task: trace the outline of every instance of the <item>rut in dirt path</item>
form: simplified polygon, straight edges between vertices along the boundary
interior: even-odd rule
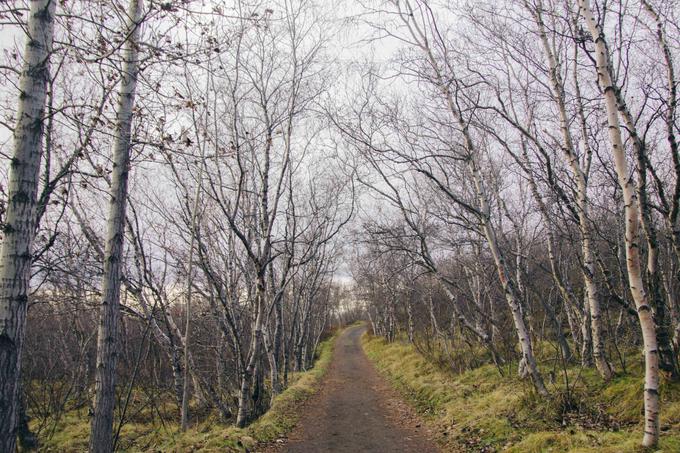
[[[338,452],[409,452],[428,453],[438,451],[433,442],[428,439],[428,434],[410,409],[378,374],[363,352],[359,339],[367,327],[359,326],[347,329],[337,340],[333,360],[319,392],[305,406],[306,412],[285,443],[271,447],[269,451],[297,453]]]

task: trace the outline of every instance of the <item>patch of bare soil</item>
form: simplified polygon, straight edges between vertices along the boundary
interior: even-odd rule
[[[429,438],[430,434],[411,409],[376,371],[365,355],[359,341],[366,327],[359,326],[348,329],[337,339],[333,360],[319,392],[300,409],[305,412],[297,426],[287,439],[280,439],[262,451],[269,453],[281,452],[298,453],[345,452],[404,452],[433,453],[439,451]]]

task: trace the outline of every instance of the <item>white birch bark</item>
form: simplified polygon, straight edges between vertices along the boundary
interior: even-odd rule
[[[49,73],[49,61],[52,50],[53,28],[56,1],[46,0],[32,0],[30,4],[23,66],[21,75],[16,127],[14,131],[14,147],[8,181],[8,200],[0,258],[0,451],[15,452],[20,383],[21,355],[24,340],[32,255],[32,247],[36,226],[36,201],[42,151],[43,117]]]
[[[594,280],[595,270],[595,263],[591,246],[591,230],[588,217],[589,207],[586,176],[580,164],[569,127],[569,121],[566,110],[566,103],[564,97],[564,86],[559,71],[557,61],[548,40],[542,14],[542,5],[540,0],[533,11],[538,30],[541,43],[548,65],[550,82],[553,93],[553,98],[558,108],[560,128],[563,141],[562,152],[576,182],[577,194],[577,209],[581,242],[581,250],[583,259],[582,274],[586,290],[587,306],[590,312],[592,336],[593,357],[598,371],[604,380],[610,380],[613,375],[613,366],[607,361],[604,345],[604,331],[601,318],[602,313],[597,285]]]
[[[629,173],[618,114],[616,87],[612,79],[609,53],[603,30],[593,14],[589,0],[579,0],[579,6],[587,27],[595,43],[595,52],[598,81],[604,97],[611,148],[619,184],[623,193],[625,222],[625,247],[629,286],[637,309],[643,338],[645,356],[644,421],[644,434],[642,446],[651,447],[658,445],[659,431],[659,360],[655,324],[651,308],[643,285],[639,238],[640,231],[639,208],[635,186]]]
[[[263,272],[259,271],[258,276],[256,302],[256,316],[254,321],[248,360],[246,367],[242,372],[238,403],[238,409],[236,425],[241,428],[245,427],[248,421],[250,414],[250,392],[255,370],[263,339],[264,306],[266,302],[266,284],[264,280]]]
[[[123,71],[119,95],[113,154],[113,167],[104,261],[104,273],[102,285],[102,299],[99,318],[95,380],[94,415],[91,422],[91,432],[89,444],[89,451],[95,453],[109,453],[112,448],[112,433],[115,399],[115,372],[118,352],[117,347],[121,269],[126,212],[132,118],[138,71],[138,44],[140,24],[142,15],[142,0],[130,0],[128,8],[127,38],[124,53]]]
[[[538,368],[533,351],[533,347],[529,330],[525,322],[517,288],[509,273],[504,257],[499,248],[494,228],[490,222],[490,208],[479,171],[471,159],[469,164],[480,204],[480,209],[484,216],[481,220],[483,232],[495,263],[500,283],[503,288],[506,300],[510,308],[522,355],[522,362],[526,367],[526,371],[530,375],[536,391],[543,396],[547,396],[548,392]]]

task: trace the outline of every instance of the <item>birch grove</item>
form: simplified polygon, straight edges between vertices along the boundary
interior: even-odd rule
[[[362,318],[374,335],[410,346],[445,371],[460,373],[486,365],[518,385],[518,392],[540,407],[557,407],[566,432],[578,418],[591,420],[578,399],[627,378],[639,379],[640,425],[632,425],[645,447],[656,447],[673,425],[664,415],[664,405],[680,377],[680,165],[677,63],[680,46],[679,4],[670,0],[440,0],[348,0],[336,3],[311,0],[114,0],[13,0],[0,3],[0,156],[0,283],[0,451],[48,447],[68,423],[84,422],[89,451],[135,450],[130,427],[145,425],[167,437],[188,435],[209,425],[246,428],[265,414],[301,373],[314,367],[320,344],[338,327]]]
[[[344,295],[332,278],[342,251],[338,235],[354,211],[353,183],[336,171],[332,159],[319,167],[320,151],[331,145],[326,136],[315,136],[321,120],[309,105],[328,89],[322,64],[327,23],[315,5],[302,2],[267,5],[243,3],[209,9],[182,2],[132,2],[31,3],[30,42],[24,55],[26,107],[18,106],[19,126],[31,132],[27,136],[14,129],[21,152],[33,159],[27,166],[33,176],[8,177],[28,186],[18,190],[8,184],[10,200],[16,190],[28,192],[23,205],[3,204],[3,225],[13,225],[17,206],[24,217],[21,241],[10,240],[10,228],[6,228],[2,247],[18,245],[21,251],[10,252],[3,269],[20,273],[16,281],[32,308],[29,323],[50,325],[33,333],[60,332],[61,359],[39,358],[46,343],[27,343],[38,348],[25,353],[27,379],[20,396],[17,347],[8,358],[5,401],[14,405],[3,427],[3,450],[13,451],[18,433],[21,444],[51,436],[64,413],[75,408],[92,408],[90,452],[126,448],[121,429],[135,417],[139,397],[155,408],[157,391],[165,386],[177,403],[177,420],[185,429],[214,408],[226,423],[245,425],[264,413],[275,394],[287,386],[290,373],[312,367],[319,342],[328,334],[336,304]],[[19,344],[27,305],[10,302],[6,324],[9,344]],[[57,68],[49,78],[46,64],[52,54],[50,25],[54,19],[55,32],[62,44],[56,54]],[[31,239],[36,230],[39,241],[33,257],[32,292],[28,295]],[[2,12],[21,26],[21,1]],[[77,348],[82,366],[66,368]],[[65,153],[65,165],[51,165],[51,157]],[[38,397],[43,390],[61,395],[54,399]],[[3,77],[11,81],[15,74],[3,65]],[[98,330],[91,312],[100,305]],[[61,311],[74,300],[82,301],[74,310]],[[41,143],[49,159],[40,166]],[[280,382],[269,390],[264,377]],[[48,125],[43,127],[43,110],[49,110]],[[272,54],[270,45],[281,47]]]
[[[348,146],[355,149],[358,172],[367,172],[361,183],[385,204],[390,214],[365,219],[364,234],[372,256],[408,256],[410,261],[397,275],[419,269],[428,285],[441,285],[442,298],[451,302],[446,314],[435,313],[431,291],[414,282],[411,290],[421,294],[424,313],[415,342],[430,352],[443,347],[453,362],[465,338],[476,338],[498,360],[500,338],[486,340],[494,330],[475,323],[479,312],[494,324],[512,322],[519,341],[519,374],[530,376],[538,395],[550,394],[535,359],[533,343],[546,336],[533,330],[538,316],[550,322],[550,339],[560,346],[558,359],[566,364],[574,360],[569,343],[573,342],[583,366],[595,366],[604,381],[619,373],[612,354],[626,367],[617,344],[623,324],[633,329],[631,315],[640,321],[630,334],[641,340],[645,359],[643,446],[656,446],[659,438],[659,379],[677,380],[677,349],[671,346],[668,317],[677,312],[675,297],[660,281],[660,266],[677,260],[669,221],[663,217],[672,211],[665,195],[678,185],[670,163],[676,162],[676,135],[674,49],[667,39],[677,10],[670,3],[608,4],[533,1],[438,3],[422,1],[364,2],[363,7],[377,40],[396,40],[403,46],[387,66],[370,68],[362,86],[353,91],[359,103],[348,102],[333,109],[334,124]],[[401,299],[402,315],[395,315],[391,298],[370,291],[364,295],[374,330],[389,339],[395,338],[395,321],[412,338],[413,306]],[[481,303],[477,280],[481,271],[470,272],[456,264],[468,258],[493,263],[498,278],[495,299],[502,293],[511,312],[501,322],[497,305]],[[660,69],[646,78],[640,72],[650,68],[636,58],[641,52]],[[411,82],[403,92],[380,82],[396,78]],[[382,271],[357,265],[357,271],[378,278]],[[552,286],[559,298],[538,295]],[[619,312],[616,327],[612,326],[612,310]],[[529,235],[538,226],[543,239]]]

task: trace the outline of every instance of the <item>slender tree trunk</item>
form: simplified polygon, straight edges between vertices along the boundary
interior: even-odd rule
[[[274,346],[270,340],[270,336],[267,332],[267,327],[265,326],[263,330],[263,343],[270,369],[271,391],[271,402],[272,404],[274,399],[280,392],[279,373],[278,362],[275,357]]]
[[[413,302],[414,290],[411,288],[408,293],[406,302],[407,320],[407,328],[408,342],[413,344],[414,340],[414,325],[413,306]]]
[[[462,327],[465,327],[478,337],[482,341],[487,344],[491,343],[491,338],[484,327],[475,322],[471,322],[465,314],[461,311],[455,296],[448,287],[449,283],[446,278],[439,274],[437,270],[433,270],[434,277],[441,283],[441,286],[450,301],[454,316],[460,323]],[[430,316],[437,334],[444,338],[444,336],[440,328],[437,324],[432,301],[431,291],[430,290],[429,299]]]
[[[0,257],[0,452],[14,452],[16,447],[16,432],[18,424],[21,360],[25,331],[32,256],[32,246],[36,228],[36,201],[42,151],[43,117],[49,74],[49,61],[52,50],[53,28],[56,1],[46,0],[32,0],[30,4],[24,60],[20,81],[20,91],[17,114],[17,123],[14,132],[14,150],[8,178],[8,201]]]
[[[656,326],[660,368],[668,372],[675,381],[680,375],[671,340],[671,327],[668,322],[668,316],[661,292],[661,282],[658,267],[659,248],[657,231],[653,221],[651,211],[652,207],[648,199],[647,186],[647,156],[646,145],[637,132],[635,122],[620,92],[616,90],[615,94],[618,110],[632,139],[638,163],[637,170],[638,178],[636,186],[642,231],[645,236],[647,244],[647,265],[646,270],[648,278],[649,296]]]
[[[173,379],[175,396],[181,408],[183,392],[184,383],[181,361],[181,356],[179,348],[178,348],[173,345],[169,349],[170,356],[171,360],[171,367],[173,375]]]
[[[193,282],[192,277],[193,268],[192,263],[193,259],[194,239],[194,233],[192,230],[192,237],[190,243],[189,260],[188,267],[187,290],[185,316],[184,349],[184,362],[181,403],[180,424],[180,430],[183,432],[188,429],[189,417],[189,401],[190,397],[189,384],[190,365],[189,362],[189,344],[190,340],[192,291]]]
[[[379,335],[378,334],[378,327],[375,318],[371,313],[370,307],[368,310],[367,308],[367,313],[371,326],[372,334],[375,336]]]
[[[272,397],[281,392],[281,387],[279,377],[280,366],[282,357],[282,346],[284,342],[283,338],[284,332],[282,303],[283,305],[283,296],[281,295],[274,300],[275,306],[275,325],[273,351],[273,359],[274,365],[271,372],[272,388]]]
[[[591,245],[591,230],[588,217],[589,207],[587,192],[587,180],[576,153],[569,125],[564,96],[564,87],[555,56],[549,43],[542,17],[542,5],[540,0],[533,11],[543,49],[548,63],[551,86],[553,93],[553,97],[558,108],[560,127],[563,140],[563,153],[566,160],[576,181],[577,193],[577,210],[581,240],[581,250],[583,259],[582,274],[586,291],[587,305],[590,312],[590,326],[592,330],[593,350],[593,357],[597,368],[603,379],[610,380],[613,375],[613,369],[606,356],[604,344],[604,331],[601,318],[602,314],[598,289],[594,279],[595,271],[595,265]]]
[[[566,286],[558,266],[554,249],[555,239],[549,211],[540,194],[532,170],[528,166],[529,161],[526,147],[523,142],[522,147],[525,163],[522,165],[527,165],[526,172],[530,190],[534,199],[537,204],[543,220],[546,225],[548,238],[547,243],[547,248],[551,271],[552,278],[558,288],[571,330],[573,328],[573,323],[571,317],[571,309],[574,299],[573,295]],[[569,362],[572,358],[572,353],[563,331],[562,324],[554,310],[544,300],[543,304],[546,311],[555,326],[558,341],[564,358]]]
[[[580,324],[577,319],[577,317],[573,308],[570,304],[565,303],[564,308],[564,312],[566,316],[572,340],[574,344],[574,350],[580,350],[581,344],[581,340],[579,336],[578,327]]]
[[[283,351],[283,384],[284,388],[288,386],[288,375],[290,370],[291,362],[291,355],[297,333],[296,324],[296,315],[294,315],[290,323],[290,327],[291,331],[287,340],[284,336]]]
[[[298,342],[296,346],[296,371],[305,371],[305,360],[304,362],[305,347],[309,337],[310,315],[309,306],[311,302],[312,295],[307,295],[308,300],[305,304],[305,310],[303,310],[303,317],[301,321],[301,325],[299,331],[299,335]],[[378,324],[379,335],[385,335],[385,333]]]
[[[588,304],[587,295],[584,294],[584,301],[581,319],[582,317],[581,328],[582,341],[581,350],[581,364],[585,367],[592,367],[593,363],[593,347],[591,323],[591,312]]]
[[[659,268],[658,257],[659,253],[656,233],[654,232],[651,237],[648,235],[648,247],[647,266],[648,284],[651,295],[652,304],[654,308],[654,317],[657,327],[657,337],[659,352],[660,369],[668,373],[672,380],[677,381],[680,377],[680,373],[678,369],[678,363],[672,341],[672,323],[662,292],[662,283]]]
[[[21,393],[22,391],[20,387],[19,394],[19,407],[18,412],[17,435],[21,452],[32,451],[38,448],[39,444],[37,435],[30,430],[29,424],[30,418],[27,416],[25,408],[24,399]]]
[[[548,392],[538,368],[533,351],[531,337],[522,312],[521,301],[518,291],[509,273],[504,257],[499,249],[494,229],[489,218],[490,209],[479,172],[471,159],[469,164],[483,217],[481,221],[483,231],[493,258],[501,285],[507,302],[510,308],[522,355],[522,360],[531,378],[538,395],[547,396]],[[471,141],[466,132],[466,141]],[[468,143],[468,148],[472,149],[471,144]]]
[[[189,386],[189,381],[190,365],[189,360],[190,348],[189,350],[192,308],[193,282],[193,270],[194,252],[198,227],[197,222],[203,172],[205,165],[203,164],[200,170],[192,207],[190,230],[191,235],[188,262],[187,287],[184,341],[184,369],[181,410],[180,419],[180,427],[181,431],[187,431],[189,420],[189,401],[190,397]],[[204,160],[203,152],[200,159]]]
[[[389,294],[389,298],[387,301],[387,337],[389,342],[394,342],[396,335],[396,318],[395,314],[396,294],[391,290]],[[385,280],[383,280],[383,286],[389,288]]]
[[[241,428],[245,427],[250,417],[250,391],[253,381],[255,369],[259,358],[263,334],[264,309],[266,285],[264,278],[263,271],[259,270],[256,293],[256,317],[254,322],[249,353],[249,358],[246,367],[242,371],[241,383],[238,402],[238,411],[236,425]]]
[[[659,359],[655,325],[651,308],[643,285],[639,238],[639,206],[634,185],[629,173],[618,115],[617,94],[618,89],[612,79],[609,55],[604,33],[593,14],[588,0],[579,0],[582,15],[595,43],[595,52],[599,86],[602,90],[605,102],[610,140],[617,174],[624,200],[625,230],[625,247],[629,286],[637,308],[644,343],[645,361],[645,387],[644,391],[645,425],[642,446],[653,447],[658,444],[659,434]]]
[[[438,338],[440,334],[440,331],[434,309],[434,306],[432,294],[432,289],[431,287],[427,289],[428,312],[430,320],[430,323],[432,330],[434,338]]]
[[[125,47],[122,79],[119,96],[114,147],[110,207],[108,218],[101,305],[99,318],[95,380],[94,415],[91,422],[91,430],[89,449],[91,453],[109,453],[112,449],[112,433],[115,399],[115,375],[118,351],[117,343],[121,270],[126,212],[132,118],[138,71],[138,41],[142,10],[142,0],[131,0],[128,7],[127,42]]]

